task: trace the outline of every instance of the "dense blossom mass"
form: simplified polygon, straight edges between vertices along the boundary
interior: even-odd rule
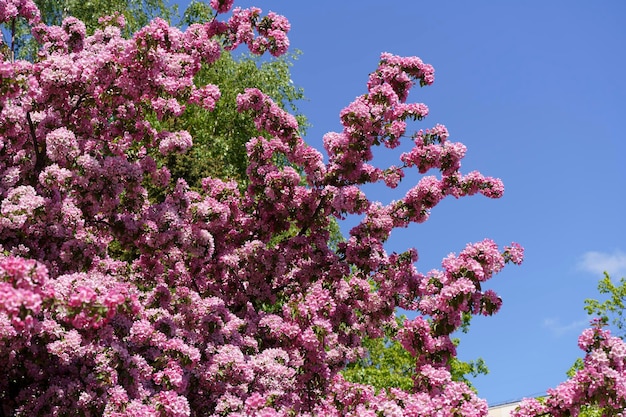
[[[343,130],[323,137],[328,159],[301,140],[297,121],[258,89],[248,89],[236,99],[240,111],[252,114],[260,134],[247,143],[249,186],[243,191],[236,183],[205,177],[201,189],[192,189],[183,178],[173,178],[162,157],[191,149],[194,138],[186,131],[160,130],[159,121],[180,116],[189,105],[212,111],[220,97],[219,86],[193,84],[200,67],[214,63],[222,51],[245,43],[253,53],[279,55],[287,51],[289,24],[285,17],[255,9],[234,9],[227,19],[192,25],[183,32],[157,19],[128,39],[122,37],[123,17],[102,18],[102,27],[89,37],[81,21],[67,17],[61,26],[44,26],[31,0],[0,0],[0,22],[26,19],[41,49],[32,63],[4,55],[0,64],[0,365],[0,415],[169,416],[484,416],[488,407],[465,384],[451,379],[448,365],[456,350],[449,335],[459,328],[467,314],[493,315],[502,305],[499,296],[481,286],[508,262],[522,263],[523,250],[517,243],[500,249],[491,239],[472,244],[443,260],[442,269],[420,274],[416,268],[417,252],[387,253],[383,246],[393,229],[426,221],[431,210],[448,195],[457,198],[478,193],[494,199],[503,194],[501,181],[476,172],[460,173],[466,146],[449,141],[448,131],[441,125],[407,135],[408,122],[424,119],[429,109],[423,104],[406,102],[413,85],[429,86],[434,80],[433,68],[415,57],[406,58],[384,53],[367,83],[367,91],[340,113]],[[523,405],[519,417],[556,409],[570,410],[586,398],[601,399],[604,406],[624,405],[624,345],[599,329],[584,333],[580,346],[588,352],[587,367],[564,388],[554,392],[555,403]],[[413,391],[380,391],[344,380],[338,372],[363,355],[362,338],[382,336],[382,329],[396,328],[396,308],[417,312],[397,333],[397,339],[415,357],[416,375]],[[361,186],[379,181],[394,189],[409,171],[425,175],[402,197],[386,206],[369,200]],[[396,147],[409,136],[414,148],[399,156],[399,165],[381,168],[373,164],[374,146]],[[362,214],[362,221],[337,245],[330,245],[329,219]],[[217,14],[231,12],[233,1],[210,1]]]

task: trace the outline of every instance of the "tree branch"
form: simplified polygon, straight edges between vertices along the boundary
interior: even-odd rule
[[[302,228],[298,234],[298,236],[304,236],[307,231],[309,230],[310,226],[314,223],[318,216],[324,202],[325,202],[326,197],[327,196],[323,195],[320,200],[315,210],[310,218],[310,221]]]
[[[37,140],[35,127],[31,117],[30,112],[27,112],[26,115],[27,120],[32,141],[35,155],[35,165],[34,169],[37,176],[43,169],[45,162],[45,142],[40,150],[40,148]]]

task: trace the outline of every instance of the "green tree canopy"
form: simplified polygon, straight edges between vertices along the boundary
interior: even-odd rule
[[[597,317],[605,323],[613,327],[615,335],[624,339],[626,336],[626,323],[624,313],[626,302],[626,278],[622,277],[617,285],[614,282],[606,271],[603,278],[598,282],[598,290],[601,295],[606,295],[609,297],[602,301],[595,299],[585,299],[585,309],[589,315]]]
[[[367,351],[367,355],[361,359],[348,365],[343,374],[347,381],[371,385],[378,389],[400,388],[407,391],[413,387],[416,366],[415,359],[398,341],[392,339],[398,329],[385,329],[385,336],[380,338],[368,339],[364,341],[363,346]],[[481,374],[486,375],[489,371],[483,359],[479,358],[474,361],[464,362],[453,356],[449,364],[452,377],[454,381],[463,381],[472,386],[469,377],[476,377]],[[398,328],[402,326],[405,317],[397,318]],[[455,344],[459,344],[459,339],[454,339]],[[464,332],[468,329],[466,325]]]
[[[213,84],[220,86],[221,98],[217,103],[214,111],[208,111],[197,106],[189,106],[182,116],[168,121],[178,129],[188,130],[194,139],[194,146],[188,153],[169,156],[167,163],[173,176],[185,178],[192,187],[199,187],[202,178],[209,176],[225,179],[234,179],[243,186],[246,178],[247,161],[245,145],[249,140],[263,132],[258,132],[250,115],[239,113],[236,107],[236,96],[244,91],[244,87],[254,87],[259,89],[296,115],[300,126],[306,126],[305,116],[298,114],[296,103],[304,98],[303,90],[292,83],[290,76],[290,68],[299,53],[263,61],[248,54],[243,55],[237,59],[225,51],[221,57],[212,67],[203,68],[195,78],[200,85]]]

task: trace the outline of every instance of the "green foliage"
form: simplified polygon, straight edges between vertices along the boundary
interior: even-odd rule
[[[343,373],[345,379],[352,382],[371,385],[377,389],[383,389],[398,388],[410,391],[413,387],[413,378],[415,374],[415,359],[400,343],[392,339],[398,329],[385,329],[385,336],[380,338],[366,339],[363,344],[368,353],[365,357],[347,366]],[[481,374],[485,375],[489,372],[484,360],[480,358],[475,361],[464,362],[452,357],[449,364],[453,381],[463,381],[472,387],[469,376],[475,377]],[[400,328],[405,317],[399,317],[397,321]],[[459,340],[455,338],[454,343],[458,344]]]
[[[462,361],[455,357],[452,357],[450,364],[450,370],[453,380],[466,382],[471,387],[473,387],[468,377],[469,376],[474,378],[480,375],[488,375],[489,370],[484,360],[480,358],[466,362]],[[458,344],[458,339],[454,341]]]
[[[602,417],[604,416],[603,409],[597,406],[593,405],[582,406],[579,415],[579,417]]]
[[[578,417],[604,417],[603,409],[595,405],[586,405],[582,406],[579,412]],[[540,397],[536,399],[541,403],[545,403],[546,397]],[[546,414],[541,416],[549,417],[550,415]],[[568,371],[568,375],[572,371],[573,370]]]
[[[34,0],[42,14],[42,20],[49,25],[60,25],[64,17],[72,16],[76,17],[85,23],[88,35],[99,27],[98,21],[100,17],[117,13],[124,15],[128,32],[133,33],[141,28],[157,16],[169,21],[177,12],[177,5],[170,6],[163,0]]]
[[[190,25],[194,23],[199,23],[206,22],[210,20],[215,16],[215,12],[207,3],[200,1],[193,0],[188,6],[184,13],[182,19],[181,24],[186,26]]]
[[[572,378],[578,370],[582,370],[584,366],[583,360],[581,358],[577,358],[575,362],[572,366],[566,373],[566,375],[570,378]]]
[[[600,294],[608,295],[608,299],[601,302],[595,299],[585,299],[585,309],[589,315],[596,316],[605,323],[611,325],[616,330],[614,334],[624,339],[626,336],[626,324],[624,314],[626,299],[626,278],[621,278],[619,284],[615,285],[606,271],[603,278],[598,282],[598,290]]]
[[[413,376],[415,372],[415,361],[409,352],[405,350],[399,342],[392,340],[387,336],[382,338],[368,339],[364,341],[363,346],[367,351],[367,356],[354,363],[349,364],[343,372],[344,379],[352,382],[371,385],[377,389],[381,389],[398,388],[406,390],[412,389],[413,385]]]
[[[247,88],[257,88],[274,99],[278,104],[296,114],[300,126],[306,126],[306,118],[297,113],[296,102],[304,97],[303,90],[292,83],[290,76],[290,68],[299,53],[268,60],[263,60],[246,54],[237,59],[227,52],[223,52],[219,60],[209,68],[203,68],[196,77],[197,85],[218,84],[222,95],[213,111],[208,111],[197,106],[189,106],[183,115],[170,121],[176,130],[188,130],[194,139],[194,145],[186,154],[170,156],[166,162],[174,178],[179,177],[184,178],[193,187],[199,187],[203,178],[208,176],[235,180],[245,187],[246,171],[248,165],[245,146],[249,139],[264,132],[258,132],[251,117],[247,114],[242,114],[237,111],[236,96]]]

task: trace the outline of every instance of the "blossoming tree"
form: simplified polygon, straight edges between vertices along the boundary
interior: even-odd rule
[[[430,211],[447,195],[457,198],[478,193],[497,199],[503,192],[502,182],[476,172],[460,173],[465,146],[450,141],[443,125],[406,135],[407,121],[424,119],[428,107],[406,101],[413,84],[430,85],[434,80],[432,67],[417,59],[383,54],[364,93],[340,113],[344,131],[323,137],[329,161],[299,137],[297,121],[256,88],[237,96],[238,110],[253,115],[259,134],[248,141],[248,189],[240,190],[236,183],[206,177],[195,191],[182,179],[173,177],[162,156],[186,152],[194,143],[188,131],[156,128],[163,119],[176,117],[192,104],[212,111],[220,97],[219,85],[195,85],[194,76],[202,66],[215,62],[221,52],[245,43],[253,53],[279,55],[287,51],[289,23],[284,17],[255,9],[234,9],[228,19],[192,24],[184,33],[157,19],[128,39],[122,38],[123,17],[103,18],[101,29],[86,37],[84,24],[70,16],[59,26],[43,26],[32,0],[0,0],[0,23],[24,19],[40,47],[34,63],[3,57],[0,63],[0,345],[0,415],[231,416],[375,416],[486,415],[486,405],[464,383],[452,381],[447,364],[456,351],[450,337],[468,314],[494,314],[502,303],[495,293],[480,287],[506,264],[522,262],[522,248],[515,244],[500,249],[490,240],[474,243],[442,260],[442,271],[417,272],[415,250],[388,254],[383,246],[392,229],[426,221]],[[344,381],[339,372],[363,353],[362,338],[380,336],[385,328],[396,326],[395,311],[398,307],[418,313],[397,332],[397,340],[416,358],[413,389],[376,392],[372,387]],[[581,345],[589,351],[585,382],[596,370],[621,372],[619,350],[622,345],[597,329],[584,333]],[[386,206],[369,200],[361,186],[381,181],[393,189],[411,169],[421,174],[437,170],[440,175],[424,176],[404,196]],[[396,147],[410,135],[414,149],[399,156],[399,166],[376,167],[371,159],[373,146]],[[360,213],[363,219],[336,248],[329,247],[329,221]],[[583,386],[573,401],[607,392],[612,405],[624,404],[623,384]],[[233,1],[211,0],[211,6],[221,14],[230,11]],[[518,415],[545,411],[533,403]]]

